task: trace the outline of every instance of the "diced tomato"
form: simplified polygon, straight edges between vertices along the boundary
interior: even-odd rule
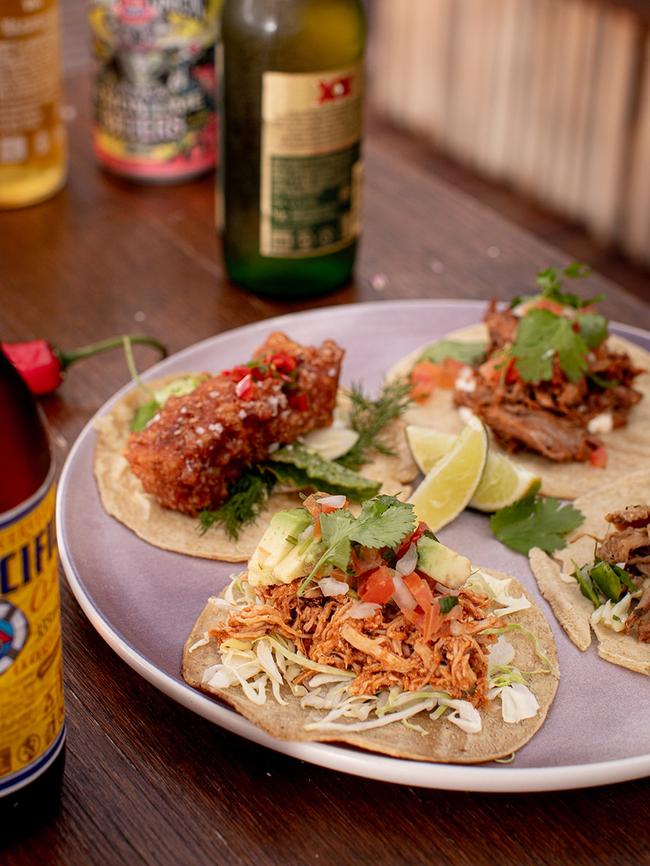
[[[358,591],[361,599],[365,602],[384,604],[388,602],[394,592],[394,586],[390,569],[386,566],[381,566],[363,577],[359,585]]]
[[[453,389],[460,370],[466,366],[450,357],[437,364],[427,360],[418,362],[413,368],[410,375],[411,389],[411,398],[417,402],[422,402],[428,398],[436,388],[447,389]]]
[[[599,446],[592,451],[590,457],[590,464],[595,467],[603,469],[607,467],[608,458],[607,449],[603,446]]]
[[[297,359],[285,352],[278,352],[270,357],[269,362],[278,372],[285,373],[290,373],[297,367]]]
[[[427,523],[420,522],[414,531],[408,536],[404,540],[400,545],[396,552],[396,560],[399,560],[408,550],[412,543],[416,543],[428,529]]]
[[[425,613],[433,602],[433,594],[426,580],[420,577],[415,571],[403,577],[404,582],[418,604]]]
[[[307,411],[309,403],[308,399],[307,394],[303,393],[297,393],[289,396],[289,404],[291,408],[300,411]]]

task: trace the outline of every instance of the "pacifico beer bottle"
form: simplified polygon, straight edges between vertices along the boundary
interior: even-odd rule
[[[64,759],[64,714],[59,593],[54,512],[55,499],[54,468],[47,436],[39,410],[27,386],[0,350],[0,846],[9,836],[37,824],[57,804]]]
[[[363,70],[366,26],[362,0],[224,0],[218,64],[223,67],[222,96],[218,102],[223,122],[221,142],[217,215],[223,237],[226,266],[231,280],[260,294],[297,297],[331,290],[351,277],[360,227],[361,141]]]

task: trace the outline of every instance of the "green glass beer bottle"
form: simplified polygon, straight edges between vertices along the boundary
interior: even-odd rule
[[[353,269],[360,225],[362,93],[366,23],[362,0],[226,0],[222,13],[222,43],[220,47],[221,117],[222,130],[217,208],[228,274],[234,282],[260,294],[297,298],[329,291],[348,280]]]

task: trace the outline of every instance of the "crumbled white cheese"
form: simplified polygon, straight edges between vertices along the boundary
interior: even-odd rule
[[[469,424],[475,415],[469,407],[461,406],[458,410],[459,417],[464,424]]]
[[[470,393],[475,391],[476,387],[476,382],[471,368],[465,365],[461,370],[455,381],[455,388],[458,390]]]
[[[594,434],[602,434],[611,432],[613,428],[613,417],[611,412],[604,412],[593,417],[588,423],[587,428],[589,433]]]

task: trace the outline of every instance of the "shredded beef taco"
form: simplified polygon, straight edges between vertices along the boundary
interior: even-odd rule
[[[235,561],[247,560],[272,513],[299,503],[298,491],[311,488],[343,493],[357,503],[379,492],[409,494],[407,483],[417,474],[406,447],[399,415],[406,404],[402,387],[389,387],[375,403],[353,392],[353,407],[338,387],[343,351],[331,340],[318,347],[301,346],[281,333],[272,334],[248,363],[213,376],[208,374],[175,375],[135,388],[95,424],[98,436],[94,470],[105,509],[148,542],[165,549],[201,557]],[[381,403],[383,427],[369,436],[363,433],[364,421]]]
[[[397,757],[457,763],[476,763],[510,755],[524,745],[542,725],[556,691],[559,676],[553,636],[543,617],[513,577],[473,567],[467,558],[443,546],[415,517],[412,506],[387,495],[367,501],[356,517],[349,510],[344,496],[312,494],[301,507],[275,514],[243,573],[235,576],[221,597],[210,598],[188,638],[183,651],[182,675],[190,685],[223,699],[251,721],[276,737],[297,740],[338,741]]]
[[[598,641],[598,653],[605,660],[650,676],[650,469],[629,475],[578,498],[575,504],[585,515],[584,524],[569,537],[567,547],[555,553],[553,560],[539,549],[531,550],[530,561],[539,586],[571,640],[583,651],[590,647],[592,630]]]
[[[595,299],[583,302],[575,295],[562,291],[556,273],[548,270],[538,277],[541,293],[500,304],[492,300],[481,324],[449,334],[447,338],[417,350],[394,367],[389,376],[410,376],[414,404],[405,417],[408,423],[428,425],[445,432],[458,433],[468,412],[479,416],[490,430],[494,447],[516,455],[516,461],[542,479],[542,493],[573,499],[592,486],[598,486],[636,469],[643,460],[650,460],[650,354],[627,340],[608,334],[608,322],[595,310]]]

